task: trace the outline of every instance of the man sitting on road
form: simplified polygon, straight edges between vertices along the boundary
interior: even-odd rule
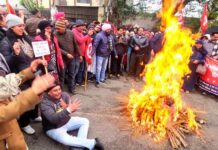
[[[56,83],[56,85],[49,89],[48,92],[43,95],[43,99],[41,105],[40,103],[40,107],[42,119],[43,130],[44,130],[47,136],[58,142],[71,147],[76,147],[83,148],[91,150],[102,150],[104,149],[102,144],[101,144],[97,138],[95,139],[87,139],[88,130],[89,126],[89,120],[85,118],[77,117],[70,117],[71,113],[75,112],[80,106],[80,101],[76,100],[72,101],[68,93],[62,92],[61,87],[59,83]],[[67,132],[78,129],[78,133],[77,137],[71,135],[67,133]]]

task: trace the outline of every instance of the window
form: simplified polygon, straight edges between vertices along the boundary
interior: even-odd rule
[[[90,4],[90,1],[92,0],[77,0],[77,3],[81,3]]]

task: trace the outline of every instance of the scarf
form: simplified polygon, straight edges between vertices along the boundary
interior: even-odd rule
[[[4,77],[0,76],[0,101],[3,101],[7,98],[11,98],[12,101],[14,98],[14,96],[18,95],[20,92],[19,85],[21,84],[22,78],[14,73],[10,73],[12,74],[9,74]]]

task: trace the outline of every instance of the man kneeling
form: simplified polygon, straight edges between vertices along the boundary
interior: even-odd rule
[[[88,130],[89,126],[89,120],[85,118],[77,117],[70,117],[71,113],[75,112],[80,106],[80,101],[77,100],[71,101],[71,98],[68,93],[62,92],[61,87],[57,82],[56,85],[51,88],[43,95],[43,99],[40,105],[40,107],[42,119],[43,130],[44,130],[47,136],[58,142],[68,146],[77,147],[83,148],[91,150],[102,150],[104,149],[102,144],[101,144],[97,138],[95,139],[87,139]],[[77,137],[71,135],[67,133],[67,132],[78,129],[78,133]]]

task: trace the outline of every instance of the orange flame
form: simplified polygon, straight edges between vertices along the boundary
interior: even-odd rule
[[[181,26],[178,22],[178,19],[174,16],[175,8],[181,9],[182,2],[175,3],[175,0],[163,0],[163,7],[161,16],[162,18],[162,25],[165,29],[165,40],[161,52],[156,55],[154,60],[145,68],[146,72],[145,76],[146,80],[146,84],[143,89],[143,91],[139,93],[134,90],[131,90],[129,98],[130,98],[128,107],[131,112],[131,116],[134,123],[143,127],[149,134],[154,135],[156,140],[160,139],[166,135],[166,128],[169,123],[176,122],[180,115],[180,113],[184,108],[181,96],[181,88],[183,84],[183,77],[190,72],[188,65],[190,56],[192,52],[192,46],[194,43],[194,39],[192,38],[192,34],[190,30]],[[197,128],[197,123],[196,123],[194,114],[191,109],[187,109],[189,126],[193,130]]]

